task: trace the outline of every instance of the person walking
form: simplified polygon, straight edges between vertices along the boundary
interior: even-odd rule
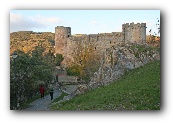
[[[39,91],[41,95],[41,100],[43,98],[44,100],[44,95],[45,89],[42,84],[39,89]]]
[[[50,91],[51,101],[53,98],[53,94],[54,92],[53,87]]]

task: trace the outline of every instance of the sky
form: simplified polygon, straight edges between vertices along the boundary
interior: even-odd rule
[[[102,33],[121,32],[122,30],[122,24],[127,23],[146,23],[147,26],[146,33],[149,34],[149,30],[152,29],[152,33],[156,33],[158,32],[156,24],[160,18],[160,10],[11,10],[10,13],[10,34],[11,32],[24,31],[45,32],[55,32],[55,27],[58,26],[71,27],[71,33],[74,34],[95,34]]]

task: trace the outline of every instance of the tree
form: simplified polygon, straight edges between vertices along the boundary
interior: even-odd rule
[[[156,23],[156,28],[157,32],[156,32],[151,31],[155,29],[150,29],[149,31],[150,35],[156,36],[160,36],[160,21],[158,17]]]
[[[160,21],[158,17],[156,23],[156,28],[152,29],[149,30],[149,34],[150,34],[147,38],[146,42],[150,45],[156,47],[160,47]],[[157,31],[152,31],[155,30]]]
[[[81,72],[80,67],[81,66],[75,65],[74,66],[67,68],[67,75],[72,76],[80,76],[80,70]]]
[[[82,42],[81,41],[76,43],[78,44],[74,46],[73,49],[74,49],[72,57],[73,57],[74,61],[70,66],[68,66],[67,70],[67,74],[70,75],[77,75],[81,76],[83,80],[89,81],[90,78],[97,69],[98,69],[99,65],[99,60],[98,60],[100,56],[99,56],[95,50],[95,45],[94,45],[90,42],[86,41]]]
[[[11,109],[15,109],[17,108],[17,104],[20,103],[21,104],[29,99],[33,98],[34,96],[38,94],[38,88],[40,84],[44,84],[46,88],[47,86],[48,88],[48,83],[53,80],[53,74],[52,67],[47,60],[47,63],[45,59],[47,57],[51,57],[50,54],[47,54],[43,55],[44,50],[45,49],[40,46],[37,47],[36,46],[32,53],[31,52],[25,53],[21,51],[16,51],[18,55],[18,56],[15,60],[15,67],[16,75],[14,75],[14,62],[12,58],[10,61],[10,107]]]
[[[55,63],[56,66],[60,66],[61,63],[64,59],[62,54],[56,54]]]

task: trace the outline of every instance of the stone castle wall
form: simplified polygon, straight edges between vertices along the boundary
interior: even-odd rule
[[[103,52],[105,52],[107,48],[112,48],[118,46],[116,45],[120,45],[128,43],[145,43],[146,41],[146,23],[136,23],[138,24],[131,23],[127,23],[122,25],[122,32],[103,33],[93,34],[79,34],[71,35],[71,29],[70,27],[66,27],[60,26],[55,27],[55,53],[62,54],[64,54],[63,55],[65,59],[69,59],[72,61],[74,61],[73,57],[78,54],[81,50],[78,50],[79,47],[83,48],[87,47],[92,46],[98,55],[103,54]]]
[[[67,46],[67,41],[70,36],[71,38],[71,28],[70,27],[66,27],[64,28],[63,26],[59,26],[55,28],[55,54],[59,53],[60,54],[65,54],[65,51],[64,50]]]

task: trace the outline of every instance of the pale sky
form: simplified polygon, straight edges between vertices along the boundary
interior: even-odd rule
[[[56,26],[60,26],[71,27],[71,30],[72,34],[93,34],[102,33],[109,32],[107,33],[114,32],[121,32],[122,30],[122,24],[125,23],[129,23],[133,22],[136,23],[146,23],[147,27],[147,35],[148,33],[151,28],[153,33],[154,32],[158,33],[156,25],[158,18],[160,21],[160,10],[11,10],[10,13],[10,32],[23,31],[45,32],[55,32],[55,28]]]

